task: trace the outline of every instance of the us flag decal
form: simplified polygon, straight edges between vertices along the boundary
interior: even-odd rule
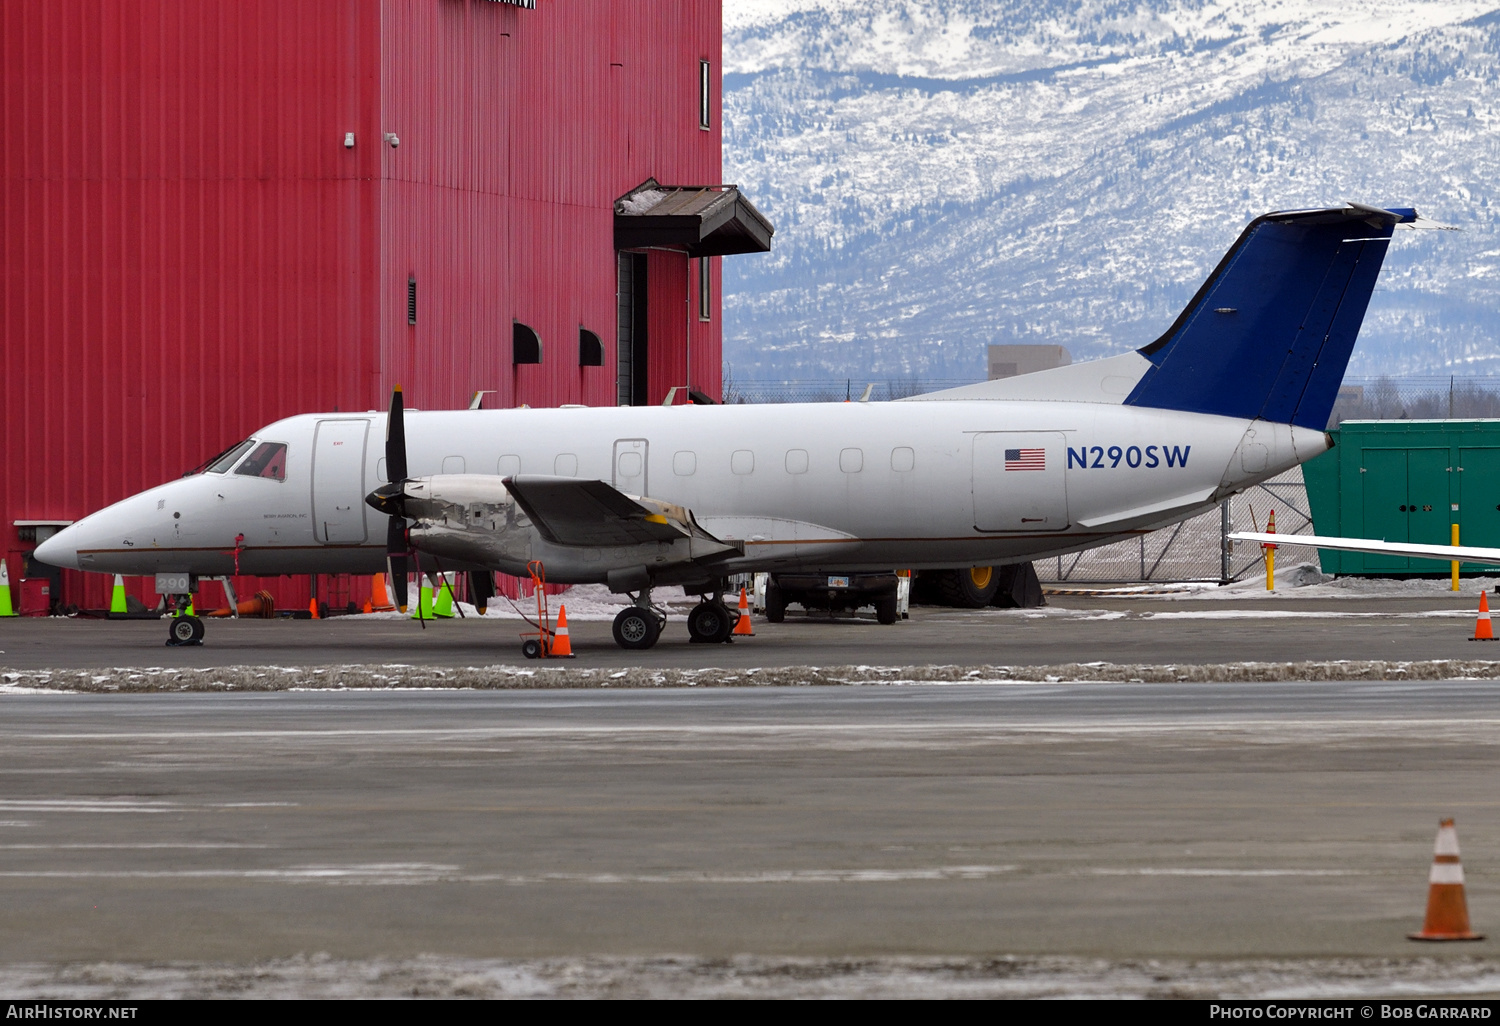
[[[1045,448],[1021,448],[1019,449],[1006,449],[1004,454],[1005,458],[1004,469],[1008,471],[1045,470]]]

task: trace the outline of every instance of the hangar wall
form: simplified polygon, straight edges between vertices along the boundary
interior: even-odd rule
[[[720,3],[674,0],[628,5],[602,0],[541,1],[534,10],[491,0],[55,0],[0,6],[0,92],[7,142],[0,152],[4,281],[0,281],[0,371],[5,455],[0,468],[0,533],[14,579],[32,542],[16,521],[67,522],[188,470],[266,422],[301,411],[381,408],[398,381],[415,407],[465,406],[475,389],[494,390],[488,405],[615,403],[616,276],[612,201],[647,178],[689,185],[719,182]],[[652,252],[663,308],[653,308],[651,401],[661,401],[692,330],[694,385],[716,395],[720,386],[718,291],[709,322],[686,317],[694,267],[684,253]],[[512,321],[527,323],[543,338],[542,364],[511,364]],[[77,605],[103,606],[109,580],[69,572],[64,597]],[[242,594],[270,584],[281,605],[307,605],[307,582],[244,579]],[[605,344],[603,366],[578,366],[578,329],[592,329]],[[699,61],[712,66],[710,128],[699,127]],[[417,324],[408,323],[408,288],[416,280]]]

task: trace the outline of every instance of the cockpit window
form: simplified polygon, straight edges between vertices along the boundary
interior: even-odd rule
[[[235,470],[235,474],[261,477],[280,481],[284,480],[287,448],[285,443],[263,442],[258,445],[248,458]]]
[[[248,439],[238,444],[210,461],[203,472],[221,474],[227,472],[255,443],[255,439]]]

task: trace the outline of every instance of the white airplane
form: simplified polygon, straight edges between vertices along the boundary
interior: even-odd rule
[[[271,423],[194,474],[149,490],[95,513],[41,544],[35,557],[52,565],[120,574],[255,575],[389,572],[404,607],[409,557],[417,568],[527,573],[528,562],[541,561],[549,583],[603,582],[634,601],[614,621],[614,638],[627,649],[654,645],[666,618],[652,603],[653,587],[676,586],[703,597],[687,623],[694,640],[725,640],[734,620],[721,601],[728,575],[749,571],[877,571],[1016,563],[1098,546],[1174,523],[1327,450],[1325,426],[1394,228],[1418,220],[1415,210],[1349,206],[1270,213],[1251,222],[1167,332],[1146,347],[1117,357],[885,403],[405,411],[398,388],[389,414],[306,414]],[[201,640],[202,623],[182,617],[171,624],[178,641]]]

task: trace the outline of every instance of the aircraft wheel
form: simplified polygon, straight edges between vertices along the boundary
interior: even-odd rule
[[[735,622],[729,611],[721,602],[705,601],[694,607],[688,618],[688,627],[691,641],[698,643],[722,643],[730,638]]]
[[[874,604],[877,620],[881,625],[891,625],[896,623],[898,618],[897,605],[897,600],[895,596],[877,599]]]
[[[536,639],[528,639],[523,642],[522,649],[522,653],[525,658],[532,659],[540,658],[542,649],[540,642]]]
[[[765,616],[770,623],[780,623],[784,622],[787,605],[787,601],[780,587],[773,582],[767,584],[765,595]]]
[[[636,606],[630,606],[620,612],[613,621],[613,633],[616,643],[624,649],[642,650],[651,648],[658,640],[662,626],[652,611]]]
[[[200,644],[205,634],[205,627],[199,618],[192,616],[174,617],[170,622],[168,644],[178,646]]]

